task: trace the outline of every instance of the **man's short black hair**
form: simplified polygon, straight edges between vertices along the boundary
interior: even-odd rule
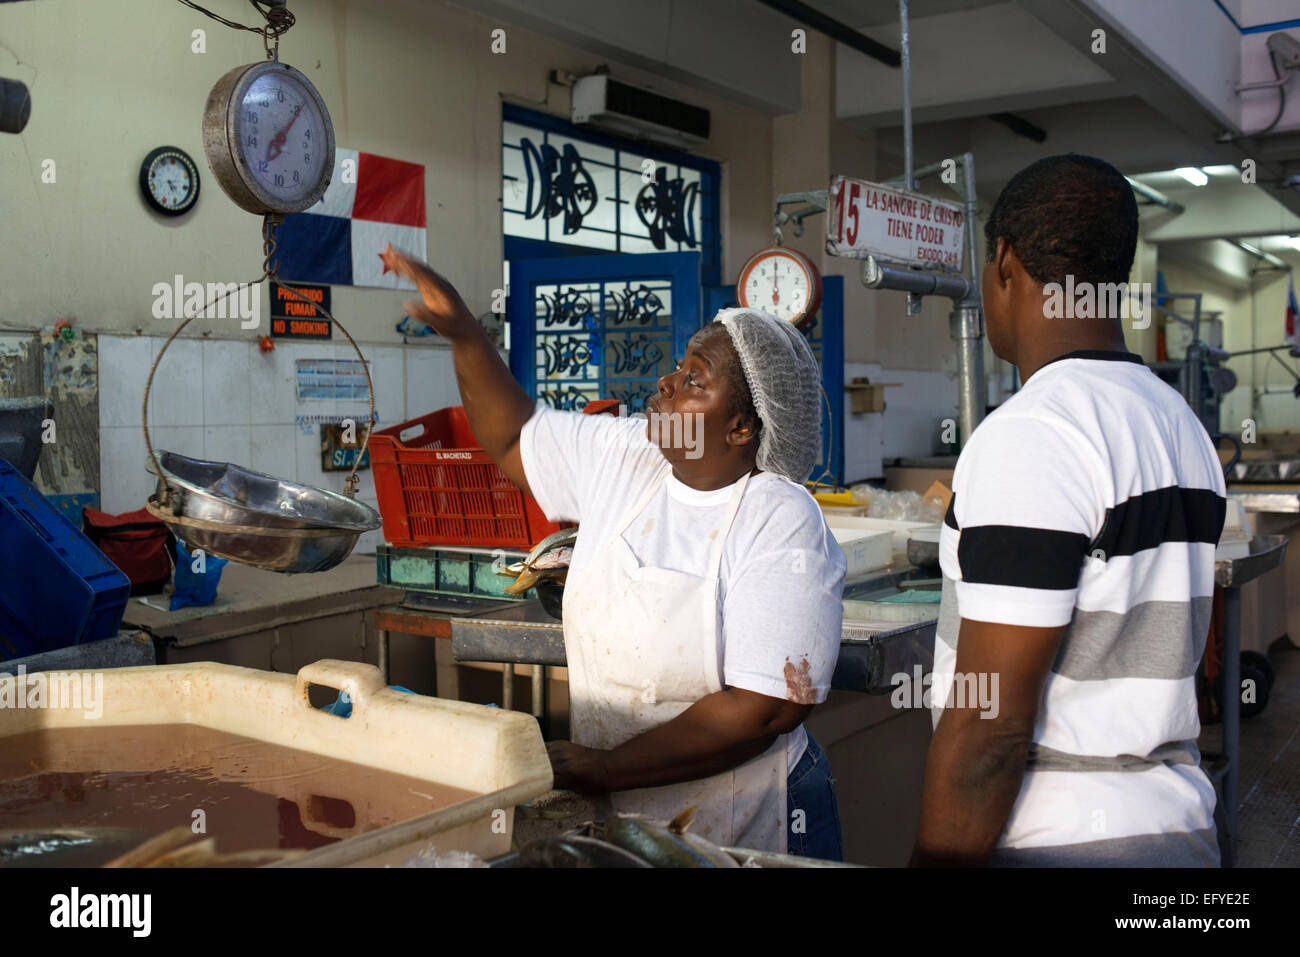
[[[1135,255],[1138,232],[1138,212],[1132,189],[1122,174],[1109,163],[1094,157],[1074,153],[1043,158],[1022,170],[1010,180],[997,199],[985,228],[987,259],[993,260],[998,239],[1003,237],[1014,250],[1029,275],[1039,283],[1065,283],[1067,274],[1072,274],[1076,283],[1126,283]]]

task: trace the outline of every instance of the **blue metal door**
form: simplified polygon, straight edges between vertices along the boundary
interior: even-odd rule
[[[557,408],[580,409],[596,398],[618,399],[631,412],[644,411],[645,400],[655,392],[657,379],[671,370],[693,333],[700,328],[700,255],[696,252],[669,252],[628,255],[605,255],[511,260],[507,317],[510,333],[511,371],[529,394]]]

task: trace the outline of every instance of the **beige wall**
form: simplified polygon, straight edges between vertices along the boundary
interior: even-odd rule
[[[4,69],[33,88],[33,116],[23,136],[0,135],[0,227],[6,240],[0,262],[0,325],[30,329],[70,315],[86,330],[159,333],[172,323],[151,317],[152,285],[180,273],[192,281],[240,281],[260,275],[260,219],[237,208],[221,192],[202,157],[201,110],[211,86],[228,68],[264,57],[260,37],[231,30],[175,3],[48,0],[0,7],[0,32],[23,64]],[[500,99],[568,117],[568,89],[546,83],[550,69],[590,72],[603,59],[507,25],[507,53],[490,52],[491,21],[439,2],[295,0],[298,22],[282,42],[281,59],[303,70],[321,90],[334,118],[337,144],[425,164],[429,259],[456,283],[475,313],[485,312],[501,280],[500,173]],[[745,256],[770,240],[772,117],[615,64],[618,75],[711,109],[713,138],[695,151],[724,163],[724,276],[734,276]],[[204,179],[196,210],[176,221],[157,216],[145,207],[137,186],[139,164],[151,147],[174,144],[194,155]],[[391,329],[409,293],[336,286],[333,310],[362,341],[396,341]],[[213,320],[212,336],[242,338],[252,334]],[[190,52],[193,29],[206,29],[207,53]],[[251,23],[251,7],[228,3],[217,8]],[[41,184],[41,161],[55,159],[57,182]],[[198,320],[185,333],[203,331]]]

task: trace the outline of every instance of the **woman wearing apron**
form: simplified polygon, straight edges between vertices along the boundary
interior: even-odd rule
[[[802,721],[827,694],[840,640],[845,558],[803,485],[820,451],[820,374],[807,343],[794,327],[762,312],[726,309],[693,337],[674,371],[660,378],[647,406],[648,419],[587,416],[533,404],[452,287],[425,265],[390,249],[384,256],[390,268],[415,282],[424,300],[405,307],[450,341],[465,412],[477,440],[511,480],[534,497],[550,519],[579,522],[563,603],[572,740],[549,743],[556,787],[607,795],[616,810],[667,820],[689,807],[697,808],[691,830],[718,844],[837,860],[843,855],[830,765]]]

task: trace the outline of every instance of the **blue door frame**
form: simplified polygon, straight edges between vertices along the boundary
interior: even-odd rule
[[[563,369],[572,374],[554,380],[571,388],[583,385],[603,396],[623,398],[607,382],[622,384],[625,395],[645,391],[664,372],[662,363],[683,355],[691,335],[700,328],[700,254],[694,251],[623,255],[567,256],[511,260],[507,316],[510,332],[510,363],[513,374],[531,396],[541,397],[549,380],[538,381],[539,337],[560,349],[542,349],[547,361],[562,351]],[[637,354],[638,369],[628,369],[628,351],[607,353],[614,340],[631,333],[642,334],[644,351]],[[652,289],[672,289],[667,316],[657,318]],[[543,302],[538,306],[539,287],[555,287],[549,292],[542,288]],[[632,411],[640,411],[638,402],[632,401]]]

